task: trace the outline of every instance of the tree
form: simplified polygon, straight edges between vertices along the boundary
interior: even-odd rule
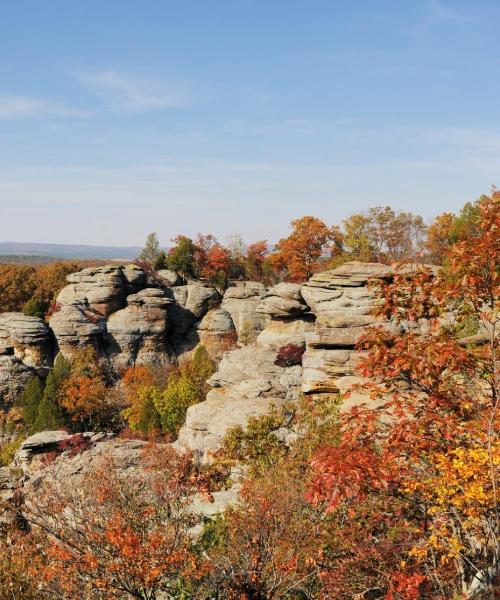
[[[0,312],[20,311],[24,305],[33,295],[36,285],[34,278],[35,274],[35,269],[27,265],[10,264],[0,265]]]
[[[380,289],[384,302],[378,313],[406,326],[399,337],[376,328],[360,341],[360,348],[369,352],[359,367],[359,375],[371,378],[370,394],[383,402],[377,410],[359,406],[341,418],[338,443],[320,447],[312,461],[313,479],[308,498],[340,519],[348,514],[351,531],[339,530],[350,547],[349,580],[341,565],[332,564],[324,580],[330,598],[342,598],[353,582],[365,589],[377,588],[384,597],[423,598],[469,597],[479,593],[492,598],[500,563],[498,500],[500,453],[498,402],[498,324],[500,320],[500,275],[497,258],[500,254],[500,222],[499,199],[489,198],[481,204],[476,234],[451,247],[446,257],[447,270],[437,277],[425,270],[400,275]],[[443,317],[451,314],[458,325],[475,315],[482,324],[482,333],[462,340],[455,335],[462,327],[443,327]],[[362,524],[362,538],[352,539],[353,524]]]
[[[24,425],[29,433],[34,432],[40,406],[44,393],[44,386],[42,381],[39,377],[35,375],[27,383],[18,401],[18,402],[22,409]]]
[[[153,265],[158,258],[160,254],[160,245],[158,239],[157,234],[153,232],[148,235],[146,239],[145,245],[139,256],[140,260],[144,261],[150,265]]]
[[[60,403],[70,416],[72,422],[78,425],[82,430],[98,430],[105,422],[109,415],[110,408],[107,402],[107,390],[104,375],[94,348],[87,348],[76,353],[72,358],[69,375],[64,381],[61,388]]]
[[[309,278],[319,266],[318,260],[328,248],[329,243],[333,238],[333,231],[320,220],[311,216],[306,216],[291,222],[293,230],[289,237],[280,240],[277,244],[275,250],[271,256],[273,266],[277,271],[286,269],[287,277],[293,280],[301,281]]]
[[[48,306],[44,302],[39,299],[33,297],[25,303],[22,309],[22,313],[27,316],[31,316],[36,317],[43,319],[47,310]]]
[[[421,250],[426,227],[421,216],[402,211],[396,212],[390,206],[370,208],[366,214],[355,214],[343,221],[344,236],[343,241],[347,255],[352,259],[364,261],[389,262],[407,259],[414,259]]]
[[[39,407],[34,426],[34,431],[57,430],[68,424],[68,418],[60,402],[61,395],[63,386],[70,373],[70,366],[67,360],[60,353],[55,360],[54,365],[47,378],[42,398],[40,402]]]
[[[173,239],[175,245],[170,250],[167,257],[167,264],[168,268],[180,274],[184,279],[196,276],[196,261],[195,257],[197,249],[193,241],[189,237],[180,235]]]
[[[155,260],[153,266],[154,270],[158,271],[159,270],[166,269],[167,267],[167,256],[165,251],[161,250]]]
[[[249,280],[262,281],[264,273],[263,270],[263,266],[269,251],[267,240],[261,240],[248,246],[245,262],[245,275]]]
[[[26,516],[33,525],[46,533],[46,539],[37,546],[45,562],[40,567],[40,589],[49,597],[72,599],[120,600],[126,596],[142,600],[156,600],[161,597],[187,597],[187,591],[182,588],[189,579],[195,581],[204,575],[206,568],[193,552],[189,530],[197,521],[189,509],[190,499],[197,490],[197,475],[188,455],[181,457],[166,445],[153,445],[144,453],[142,466],[131,474],[129,470],[120,470],[120,465],[110,456],[105,457],[96,468],[83,474],[79,486],[70,481],[43,482],[37,494],[37,502],[25,507]]]

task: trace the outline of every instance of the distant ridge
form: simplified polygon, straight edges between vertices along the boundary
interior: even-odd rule
[[[65,259],[97,259],[130,260],[136,258],[141,251],[141,247],[129,246],[125,247],[105,246],[79,245],[8,242],[0,242],[0,256],[32,256],[49,257]]]

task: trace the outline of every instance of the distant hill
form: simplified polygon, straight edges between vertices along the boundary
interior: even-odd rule
[[[18,258],[21,257],[40,257],[44,261],[51,258],[66,259],[100,259],[123,260],[130,260],[136,258],[141,251],[140,247],[131,246],[127,247],[57,244],[22,243],[16,242],[0,242],[0,256],[4,257],[11,256]]]

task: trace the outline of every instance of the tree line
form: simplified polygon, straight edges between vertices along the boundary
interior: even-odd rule
[[[207,280],[220,290],[224,290],[230,280],[243,279],[259,281],[269,285],[282,281],[305,281],[316,271],[335,267],[349,260],[388,263],[405,260],[442,265],[448,249],[457,242],[477,234],[477,226],[480,208],[487,197],[482,195],[476,202],[466,204],[458,214],[441,213],[428,227],[421,216],[387,207],[374,207],[363,213],[352,214],[339,225],[329,226],[316,217],[306,216],[292,221],[290,234],[273,245],[267,240],[260,240],[246,245],[239,234],[232,235],[224,245],[213,234],[200,234],[194,239],[184,235],[176,235],[168,252],[162,250],[156,233],[149,234],[144,248],[136,262],[147,270],[171,269],[185,279],[198,278]],[[37,266],[24,264],[0,264],[0,311],[22,311],[27,315],[49,317],[58,293],[66,283],[66,275],[92,263],[58,261]]]

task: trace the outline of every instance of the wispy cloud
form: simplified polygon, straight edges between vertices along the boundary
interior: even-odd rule
[[[89,116],[88,112],[72,108],[65,105],[52,102],[42,98],[5,94],[0,94],[0,119],[4,120],[34,118],[48,118],[52,119],[67,118],[79,118]]]
[[[428,15],[431,20],[436,21],[462,23],[470,23],[478,21],[478,17],[470,13],[463,12],[450,7],[439,0],[430,0],[429,2]]]
[[[89,72],[80,71],[75,74],[76,78],[92,93],[105,102],[109,109],[116,113],[137,113],[183,107],[190,105],[192,101],[191,95],[186,90],[174,85],[148,79],[140,79],[112,70]]]

